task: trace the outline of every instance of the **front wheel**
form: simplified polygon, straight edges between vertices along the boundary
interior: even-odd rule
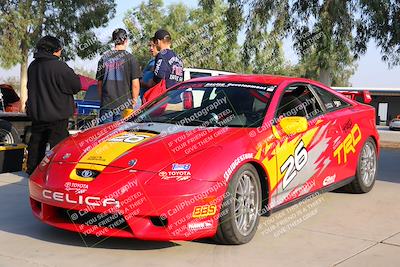
[[[370,191],[373,187],[376,179],[377,165],[377,151],[375,143],[372,138],[368,138],[363,147],[359,156],[355,179],[348,185],[350,192],[355,193],[366,193]]]
[[[260,220],[259,212],[261,205],[261,187],[258,173],[254,166],[250,164],[245,164],[234,174],[230,182],[221,208],[219,224],[215,238],[217,242],[225,244],[243,244],[249,242],[255,235]]]

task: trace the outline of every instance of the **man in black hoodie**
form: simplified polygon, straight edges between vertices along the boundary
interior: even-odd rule
[[[27,114],[32,120],[32,133],[28,147],[27,173],[30,174],[33,172],[45,155],[47,144],[52,148],[61,141],[69,136],[68,129],[68,120],[74,111],[74,102],[73,95],[81,90],[81,84],[80,79],[68,65],[60,60],[62,49],[62,44],[60,40],[51,36],[45,36],[39,40],[36,46],[36,52],[34,55],[34,60],[30,65],[28,69],[28,81],[27,85],[28,91],[28,99],[26,105]]]

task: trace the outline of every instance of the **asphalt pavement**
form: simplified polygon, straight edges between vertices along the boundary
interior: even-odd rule
[[[373,190],[369,194],[326,193],[302,203],[276,213],[268,217],[262,217],[258,231],[254,239],[248,244],[237,246],[218,245],[208,240],[189,242],[151,242],[129,239],[117,239],[81,238],[79,234],[56,229],[41,223],[32,216],[28,200],[27,178],[21,173],[7,174],[0,174],[0,266],[99,266],[209,266],[366,266],[400,266],[400,150],[383,149],[379,163],[378,180]]]

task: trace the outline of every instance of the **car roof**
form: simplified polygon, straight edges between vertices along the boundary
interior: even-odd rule
[[[208,77],[203,77],[192,79],[185,82],[230,82],[235,83],[239,82],[268,84],[269,85],[278,85],[285,81],[290,82],[303,82],[307,83],[320,84],[314,81],[302,78],[289,77],[285,76],[265,75],[261,75],[251,74],[247,75],[243,74],[237,75],[224,75]]]

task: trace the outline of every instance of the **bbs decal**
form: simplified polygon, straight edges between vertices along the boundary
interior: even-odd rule
[[[308,153],[305,147],[304,146],[304,142],[301,140],[297,146],[294,151],[294,155],[290,155],[286,161],[284,162],[280,168],[281,174],[284,174],[283,180],[282,184],[284,189],[290,184],[300,170],[304,167],[307,162],[308,158]]]
[[[149,137],[144,135],[129,134],[125,134],[113,138],[108,141],[109,142],[119,142],[128,143],[132,143],[132,144],[140,142]]]

